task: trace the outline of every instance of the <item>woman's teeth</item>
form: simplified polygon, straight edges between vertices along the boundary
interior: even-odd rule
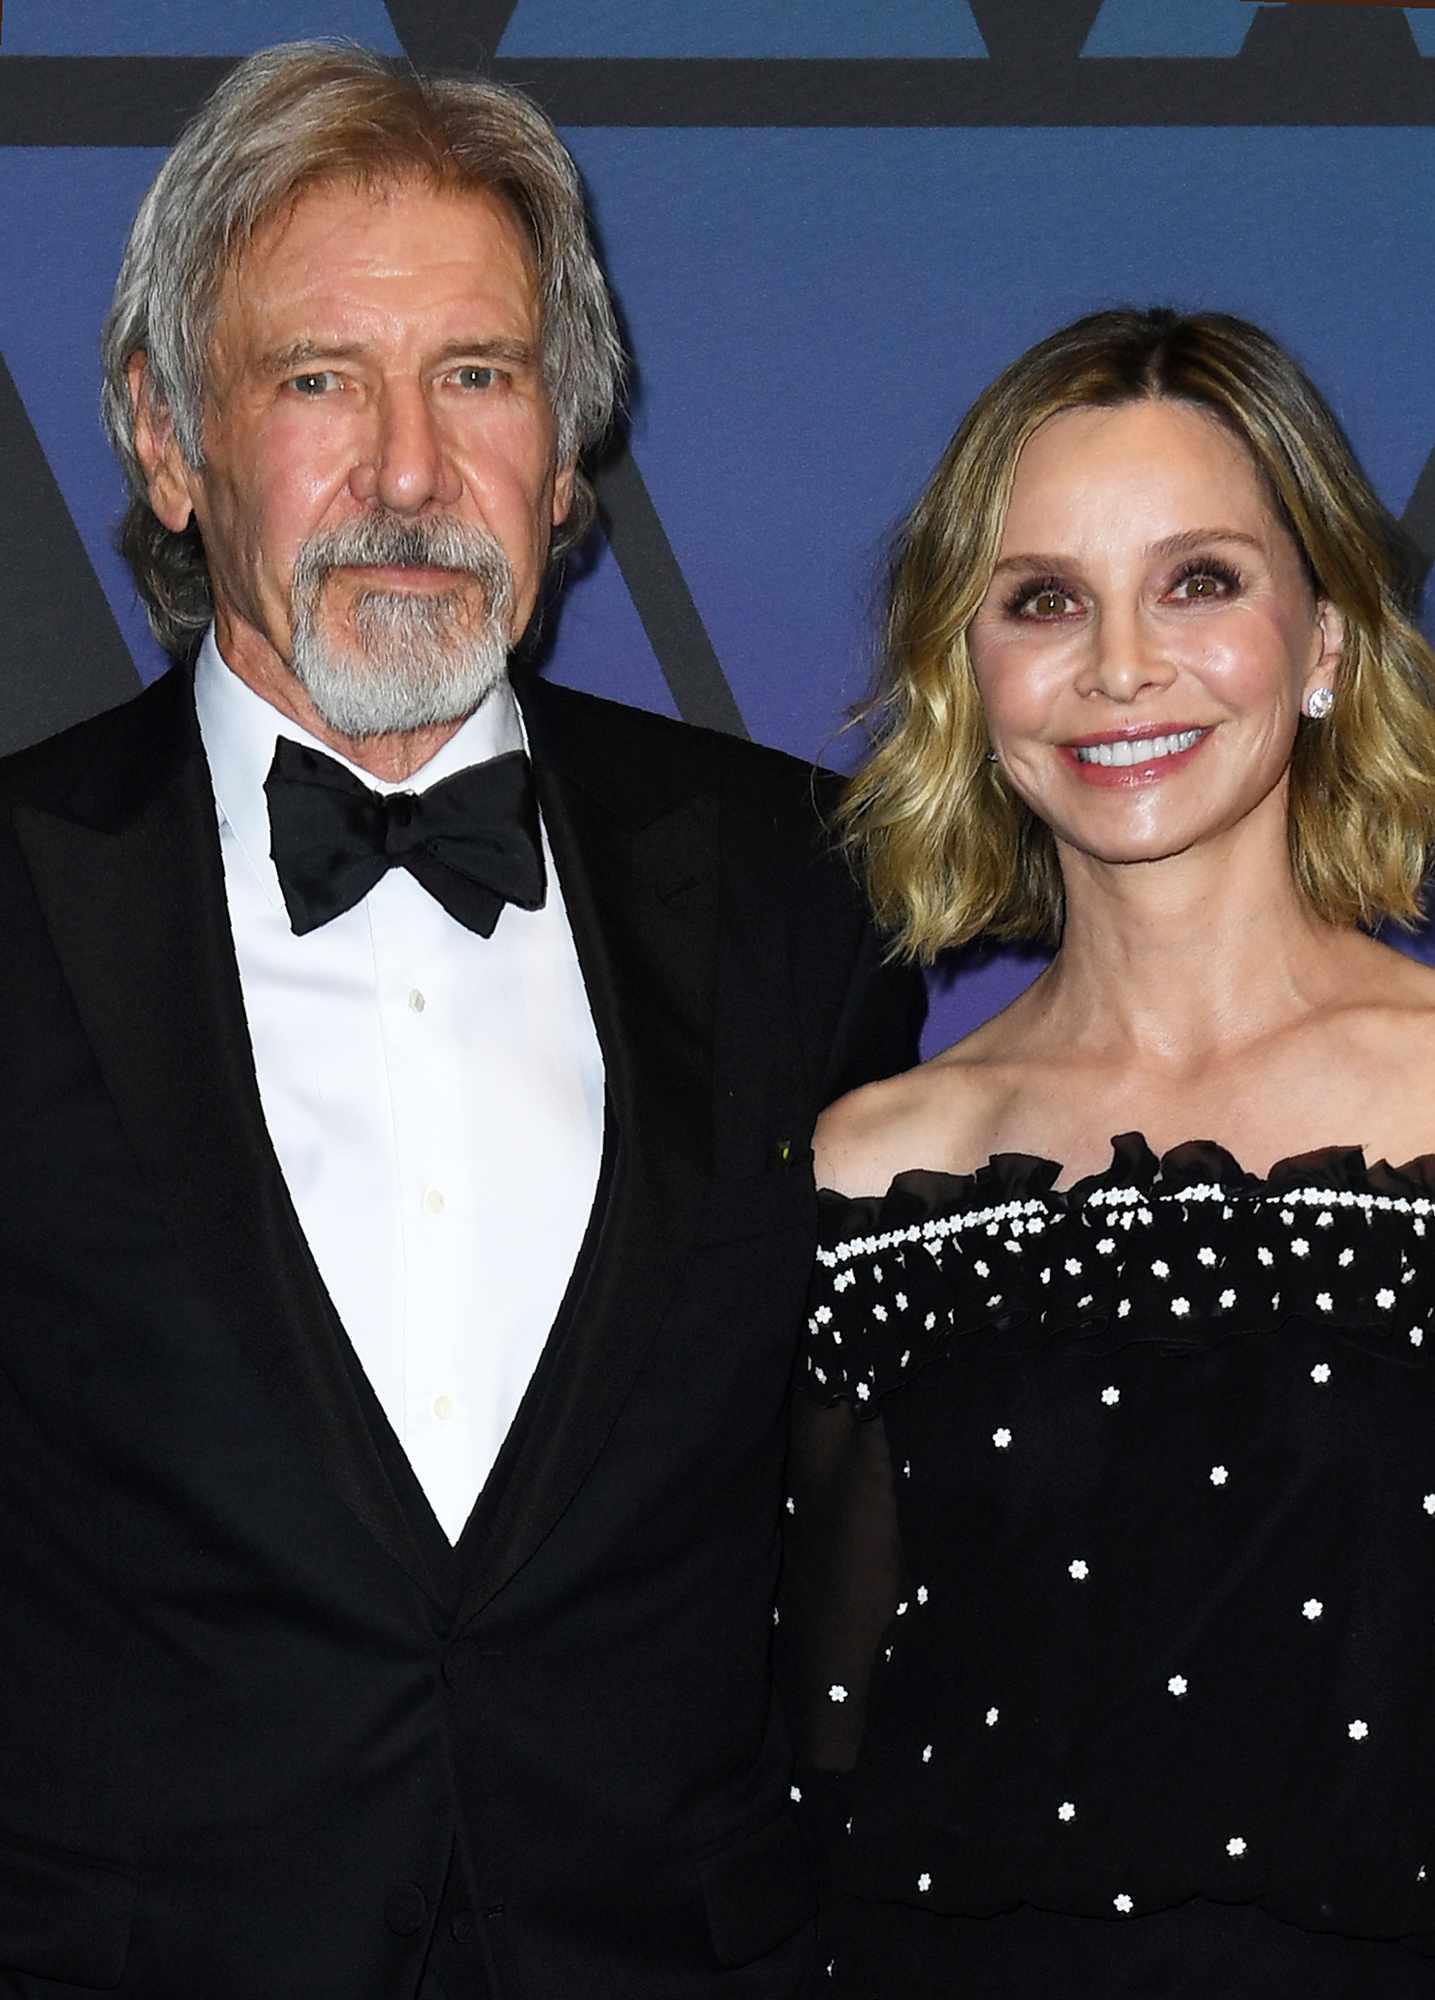
[[[1125,739],[1076,748],[1074,754],[1079,762],[1109,766],[1128,766],[1150,762],[1183,752],[1193,746],[1205,732],[1200,729],[1191,729],[1181,732],[1144,739]]]

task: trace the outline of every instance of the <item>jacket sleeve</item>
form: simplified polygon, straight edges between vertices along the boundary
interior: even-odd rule
[[[824,1106],[850,1090],[910,1068],[919,1060],[918,1041],[926,1010],[926,988],[917,968],[883,962],[883,945],[870,919],[864,916],[847,992],[828,1053],[822,1100]]]

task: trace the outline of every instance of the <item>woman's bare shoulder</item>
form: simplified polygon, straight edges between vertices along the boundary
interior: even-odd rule
[[[830,1106],[817,1122],[814,1144],[818,1184],[851,1196],[881,1195],[898,1173],[914,1169],[961,1171],[969,1168],[980,1151],[981,1135],[992,1125],[994,1105],[1004,1093],[1004,1079],[979,1057],[975,1036],[906,1072],[853,1091]]]

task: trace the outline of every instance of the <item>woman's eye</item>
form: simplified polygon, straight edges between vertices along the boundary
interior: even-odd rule
[[[1180,601],[1213,601],[1235,594],[1239,588],[1239,579],[1234,572],[1216,564],[1205,564],[1192,567],[1177,577],[1168,594]]]
[[[1066,608],[1070,600],[1062,593],[1049,589],[1039,592],[1031,602],[1031,609],[1037,616],[1047,617],[1060,615]]]
[[[1011,608],[1016,614],[1030,619],[1047,620],[1062,618],[1078,607],[1070,592],[1054,584],[1043,584],[1019,593]]]

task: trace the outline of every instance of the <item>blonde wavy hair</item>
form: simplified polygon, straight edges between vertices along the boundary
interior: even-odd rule
[[[976,937],[1059,939],[1065,902],[1054,838],[988,759],[988,735],[968,648],[968,630],[994,575],[1018,456],[1037,428],[1060,411],[1168,397],[1210,413],[1246,448],[1300,554],[1313,592],[1344,615],[1345,636],[1330,719],[1300,725],[1292,757],[1288,829],[1293,877],[1318,914],[1337,925],[1419,920],[1420,891],[1435,833],[1435,656],[1416,629],[1405,542],[1367,483],[1331,410],[1291,357],[1255,325],[1225,314],[1119,309],[1086,316],[1029,349],[977,398],[897,537],[890,571],[883,651],[873,692],[857,713],[872,731],[873,748],[847,787],[838,813],[841,839],[860,870],[895,957],[924,961]]]

